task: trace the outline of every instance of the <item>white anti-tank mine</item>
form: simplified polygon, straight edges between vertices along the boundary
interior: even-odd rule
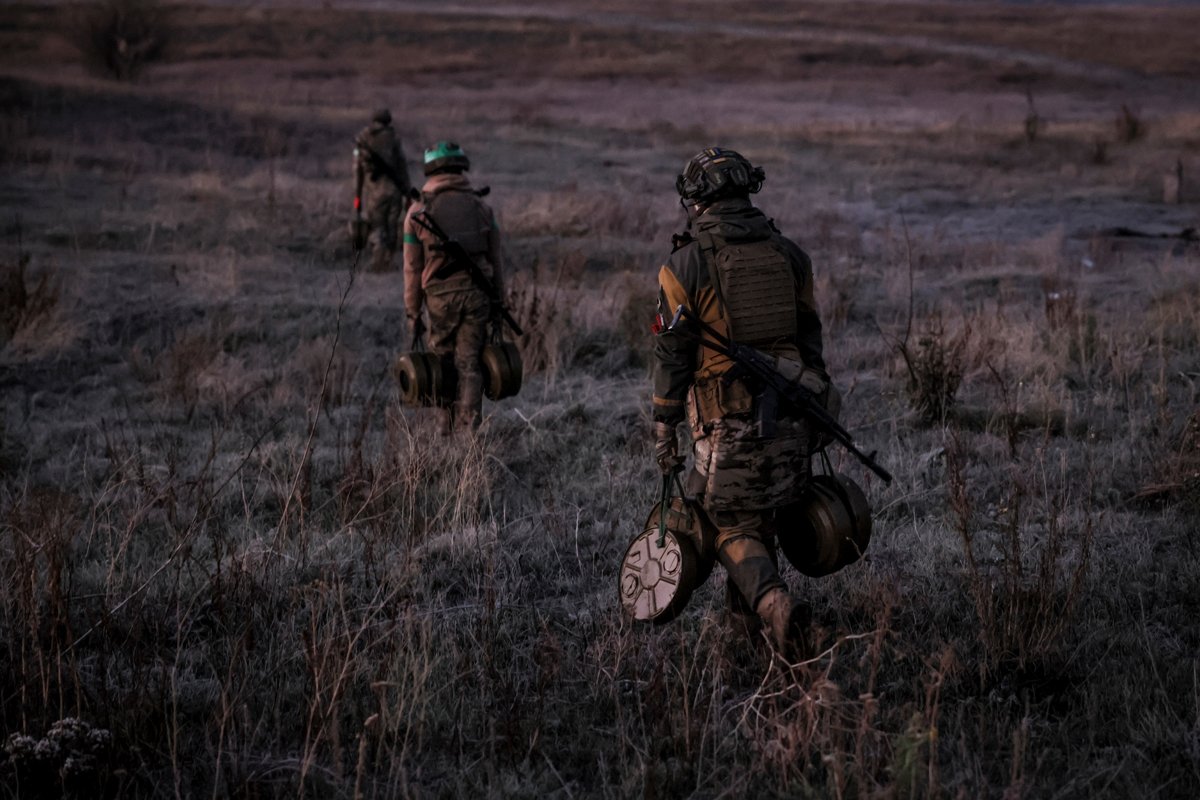
[[[716,532],[705,514],[690,501],[678,496],[670,500],[666,525],[661,526],[663,503],[656,503],[649,515],[641,533],[636,536],[625,551],[618,577],[618,591],[622,608],[626,614],[635,620],[661,624],[673,620],[686,606],[694,590],[706,581],[715,563],[715,546]]]

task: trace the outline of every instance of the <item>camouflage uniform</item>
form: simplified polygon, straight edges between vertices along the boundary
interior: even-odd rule
[[[380,111],[371,125],[363,129],[356,138],[354,154],[356,204],[361,198],[365,208],[365,216],[370,228],[371,268],[375,271],[391,271],[398,242],[400,225],[405,213],[411,188],[406,161],[399,139],[390,123],[390,114]],[[377,162],[380,158],[400,180],[400,184]]]
[[[439,409],[441,430],[448,433],[452,426],[476,427],[481,419],[483,380],[480,357],[486,343],[487,329],[492,317],[490,301],[465,270],[459,269],[439,278],[436,274],[449,264],[445,254],[432,246],[436,242],[430,233],[412,220],[426,209],[447,235],[461,243],[499,290],[503,290],[503,271],[499,231],[492,210],[476,195],[465,174],[441,173],[431,176],[422,188],[421,199],[410,208],[404,224],[405,310],[410,320],[419,320],[423,304],[428,308],[431,350],[447,362],[453,362],[458,374],[457,395],[453,409]]]
[[[777,571],[772,530],[774,510],[799,498],[808,476],[810,427],[806,420],[792,416],[782,408],[773,414],[742,380],[726,376],[733,365],[728,358],[694,342],[681,332],[667,332],[656,339],[654,370],[654,420],[674,426],[686,416],[691,426],[695,467],[688,480],[689,493],[696,493],[718,529],[718,557],[728,572],[730,604],[743,615],[755,609],[773,590],[787,590]],[[748,308],[743,291],[741,322],[754,323],[755,302],[782,314],[791,333],[755,346],[775,355],[799,360],[826,380],[820,323],[813,294],[812,266],[807,254],[780,234],[773,225],[745,196],[721,198],[706,206],[691,223],[696,237],[686,234],[659,273],[661,315],[669,319],[677,306],[685,305],[721,334],[731,336],[731,320],[725,301],[732,289],[713,266],[724,248],[753,244],[761,252],[775,253],[776,271]],[[747,344],[736,323],[731,337]],[[754,269],[747,272],[753,284]]]

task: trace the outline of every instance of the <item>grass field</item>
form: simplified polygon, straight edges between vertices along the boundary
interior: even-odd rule
[[[715,797],[1193,798],[1200,781],[1200,126],[1198,11],[1184,7],[795,2],[729,4],[568,0],[556,4],[274,3],[166,6],[164,51],[127,82],[96,72],[80,52],[83,5],[4,3],[0,13],[0,705],[0,797]],[[822,642],[818,658],[792,666],[726,628],[719,568],[676,623],[654,629],[629,625],[616,607],[616,568],[655,498],[647,362],[657,269],[684,220],[672,184],[687,157],[711,143],[738,148],[768,172],[758,204],[813,256],[831,369],[846,398],[843,421],[898,477],[886,487],[840,453],[834,460],[866,487],[877,515],[870,553],[831,578],[784,577],[814,605]],[[520,397],[488,405],[480,434],[447,446],[424,411],[399,407],[390,366],[405,346],[401,274],[355,270],[347,239],[353,136],[377,106],[390,105],[410,158],[434,138],[461,141],[504,229],[528,375]],[[1179,167],[1183,202],[1163,202]]]

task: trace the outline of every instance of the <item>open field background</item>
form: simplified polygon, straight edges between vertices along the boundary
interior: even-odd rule
[[[0,9],[0,334],[0,727],[1,796],[352,797],[1193,797],[1200,782],[1200,244],[1182,232],[1200,227],[1200,11],[1179,8],[773,2],[742,4],[604,1],[534,5],[261,3],[170,6],[168,48],[132,82],[114,82],[84,67],[77,45],[82,6],[5,3]],[[634,629],[616,610],[615,569],[654,497],[646,359],[656,270],[682,220],[672,180],[690,154],[713,142],[737,148],[768,170],[759,204],[814,257],[831,367],[846,396],[845,423],[899,478],[887,488],[847,462],[878,511],[866,560],[821,582],[785,575],[817,608],[825,652],[811,663],[789,667],[724,628],[720,569],[672,626]],[[353,272],[346,240],[352,137],[377,105],[390,105],[411,158],[436,137],[465,145],[506,231],[528,375],[521,397],[493,405],[478,437],[447,448],[422,412],[399,408],[388,368],[403,345],[400,275]],[[1183,204],[1163,203],[1163,177],[1183,164]]]

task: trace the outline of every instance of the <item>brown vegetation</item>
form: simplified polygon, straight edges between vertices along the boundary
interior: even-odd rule
[[[85,61],[101,72],[121,81],[133,79],[150,63],[162,57],[169,36],[166,12],[156,0],[100,0],[84,10],[82,21],[76,36],[79,49]]]
[[[1194,66],[1193,11],[956,5],[783,3],[748,6],[735,26],[686,4],[615,0],[504,10],[173,7],[172,49],[136,83],[95,80],[63,36],[63,7],[13,3],[0,8],[3,216],[0,292],[8,340],[0,345],[0,713],[0,796],[112,796],[1190,797],[1199,780],[1195,528],[1200,519],[1200,258],[1193,205],[1159,203],[1163,164],[1196,161],[1196,95],[1173,77]],[[654,500],[646,368],[657,265],[683,219],[671,185],[690,153],[712,142],[736,146],[768,170],[760,205],[811,253],[845,423],[898,477],[885,487],[838,455],[834,464],[861,479],[877,511],[871,552],[844,572],[817,581],[785,575],[817,610],[819,654],[789,665],[725,627],[720,570],[670,627],[637,629],[619,617],[614,582],[620,554]],[[345,234],[351,137],[376,105],[390,104],[411,157],[424,142],[452,135],[471,151],[476,182],[490,185],[514,271],[510,285],[529,374],[521,396],[491,405],[480,435],[446,447],[423,411],[398,407],[389,372],[404,335],[400,277],[355,271]],[[1138,136],[1114,132],[1113,109],[1137,97]],[[1027,142],[1020,133],[1032,84],[1043,124]]]

